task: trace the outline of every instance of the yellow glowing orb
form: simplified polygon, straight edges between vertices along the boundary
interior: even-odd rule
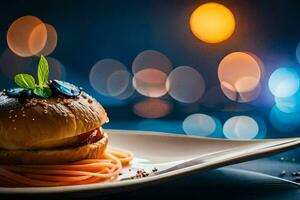
[[[210,43],[218,43],[223,41],[229,38],[233,34],[235,27],[235,20],[234,16],[230,10],[224,6],[220,4],[216,3],[205,3],[197,8],[192,14],[190,18],[190,24],[191,30],[196,37],[205,42]]]

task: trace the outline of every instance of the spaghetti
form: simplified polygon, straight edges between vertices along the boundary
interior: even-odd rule
[[[133,157],[132,153],[117,149],[111,149],[105,151],[101,158],[97,159],[89,159],[83,160],[69,164],[61,165],[0,165],[0,187],[44,187],[59,186],[78,185],[105,182],[109,182],[117,179],[123,167],[129,165]]]

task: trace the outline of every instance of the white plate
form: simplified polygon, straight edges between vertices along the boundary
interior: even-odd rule
[[[130,172],[128,168],[123,169],[123,174],[120,179],[134,175],[137,169],[144,168],[147,172],[155,167],[162,171],[171,167],[199,157],[225,151],[221,154],[218,153],[203,162],[197,163],[187,167],[174,170],[160,174],[137,179],[117,181],[108,183],[104,183],[74,186],[48,187],[16,188],[8,188],[0,187],[0,194],[42,194],[59,193],[82,192],[88,192],[97,190],[98,195],[116,191],[128,190],[133,187],[140,187],[169,180],[176,177],[219,167],[262,157],[277,153],[300,146],[300,138],[273,139],[267,140],[236,141],[221,139],[217,139],[160,133],[156,132],[135,131],[127,130],[108,130],[110,146],[112,146],[128,150],[133,152],[135,156]]]

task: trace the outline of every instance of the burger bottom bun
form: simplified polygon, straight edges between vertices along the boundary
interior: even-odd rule
[[[79,161],[85,159],[95,159],[100,157],[104,152],[107,146],[108,141],[108,137],[106,133],[104,133],[103,138],[95,143],[85,145],[74,148],[59,149],[47,150],[0,150],[0,164],[31,164],[29,165],[36,164],[64,164],[72,162]]]

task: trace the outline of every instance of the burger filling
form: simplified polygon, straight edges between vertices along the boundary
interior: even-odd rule
[[[103,138],[103,129],[101,128],[97,128],[97,129],[78,135],[78,141],[80,141],[76,144],[71,145],[72,147],[81,146],[94,143],[97,142]]]
[[[35,145],[30,149],[40,149],[38,150],[45,149],[61,149],[72,148],[86,145],[98,142],[99,141],[104,137],[104,133],[102,128],[101,127],[76,136],[62,139],[58,140],[54,140],[42,142]]]

